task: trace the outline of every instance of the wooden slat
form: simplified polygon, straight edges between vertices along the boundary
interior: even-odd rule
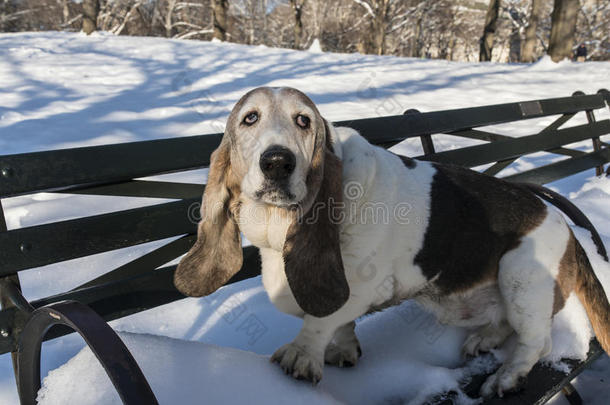
[[[137,180],[127,181],[127,182],[96,186],[68,188],[61,191],[61,193],[70,194],[93,195],[136,197],[182,199],[193,198],[202,195],[205,188],[203,184],[182,183],[159,181]]]
[[[115,269],[85,283],[73,289],[76,290],[90,287],[124,279],[142,275],[184,254],[190,249],[196,240],[196,235],[188,235],[171,242]]]
[[[486,144],[446,151],[421,157],[422,160],[450,163],[471,167],[513,158],[535,152],[548,150],[604,134],[610,133],[610,120],[604,120],[592,124],[588,124],[557,130],[552,133],[538,134]]]
[[[495,176],[505,168],[511,164],[518,160],[518,158],[510,158],[512,159],[503,160],[496,163],[487,169],[482,172],[491,176]],[[588,153],[580,151],[561,147],[562,148],[556,148],[546,151],[552,153],[573,157],[578,157],[583,156]]]
[[[542,405],[551,399],[554,395],[560,391],[562,387],[571,381],[604,352],[596,340],[592,340],[590,344],[590,348],[586,359],[581,362],[569,359],[563,359],[562,361],[570,366],[571,370],[568,374],[538,362],[529,373],[519,390],[513,393],[506,393],[504,397],[500,398],[496,396],[482,402],[483,405]],[[488,375],[477,375],[472,378],[470,382],[463,390],[472,397],[478,397],[480,388],[486,379]],[[450,399],[444,402],[437,403],[437,405],[449,405],[453,403]]]
[[[510,139],[514,139],[513,137],[507,136],[474,129],[466,129],[468,130],[457,131],[449,133],[450,135],[454,135],[468,138],[481,140],[489,142],[494,142],[502,140]],[[565,114],[561,116],[554,121],[541,131],[540,130],[539,134],[544,134],[549,133],[556,130],[572,118],[575,114],[574,112],[569,114]]]
[[[482,172],[486,174],[488,175],[493,176],[494,176],[504,169],[505,168],[517,160],[517,158],[512,158],[506,160],[500,161],[496,163],[487,169]]]
[[[0,166],[4,174],[0,176],[0,197],[14,196],[40,191],[58,190],[67,187],[117,183],[158,174],[209,166],[209,155],[219,144],[222,134],[211,134],[187,137],[80,148],[0,156]],[[606,107],[602,95],[561,98],[432,112],[410,115],[390,116],[337,122],[336,125],[353,127],[375,144],[400,142],[404,138],[437,133],[444,133],[513,121],[601,108]]]
[[[512,175],[504,177],[507,181],[526,182],[540,184],[546,184],[595,167],[610,162],[610,149],[604,149],[599,151],[589,153],[583,156],[569,159],[553,163],[548,165]]]
[[[448,134],[451,135],[484,141],[490,142],[494,142],[507,139],[514,139],[509,136],[492,133],[486,131],[482,131],[473,129],[466,129],[468,130],[455,131]]]
[[[76,290],[60,294],[32,302],[32,305],[36,308],[55,302],[66,300],[76,300],[89,306],[107,321],[120,318],[181,299],[185,297],[174,288],[173,281],[173,275],[176,266],[169,266],[156,270],[151,269],[146,274],[104,284]],[[256,248],[247,246],[243,251],[244,257],[244,263],[241,270],[226,283],[229,284],[260,275],[260,257]],[[16,342],[10,336],[6,338],[0,335],[0,354],[15,350]],[[14,308],[0,312],[0,324],[11,324],[17,314]],[[45,341],[58,336],[51,333],[45,337]]]
[[[554,115],[575,113],[580,111],[603,108],[605,104],[602,95],[571,97],[541,100],[527,102],[502,104],[478,107],[383,117],[368,119],[336,122],[338,126],[348,126],[358,130],[372,143],[390,142],[407,138],[430,134],[446,133],[490,125]],[[526,107],[533,104],[535,108]]]
[[[566,156],[574,157],[585,156],[587,152],[561,147],[562,148],[557,148],[549,150],[548,151],[548,152]]]
[[[556,119],[554,122],[549,125],[543,130],[539,133],[549,133],[559,128],[573,117],[574,117],[575,113],[570,113],[572,114],[565,114]]]
[[[195,232],[196,222],[189,219],[189,209],[198,211],[199,198],[196,198],[89,217],[12,230],[0,234],[0,275],[5,275],[16,271],[117,249],[152,241]]]
[[[0,175],[0,197],[7,197],[39,191],[52,190],[81,185],[116,183],[157,174],[204,167],[208,165],[211,152],[219,145],[222,134],[212,134],[199,136],[118,144],[13,155],[0,156],[0,166],[6,175]]]
[[[430,134],[425,134],[427,135],[421,135],[420,138],[422,148],[425,154],[431,154],[435,153],[435,149],[434,144],[432,138]]]

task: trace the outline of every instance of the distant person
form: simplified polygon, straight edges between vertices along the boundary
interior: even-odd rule
[[[576,61],[579,62],[584,62],[586,59],[587,53],[587,49],[584,43],[583,43],[579,45],[576,51]]]

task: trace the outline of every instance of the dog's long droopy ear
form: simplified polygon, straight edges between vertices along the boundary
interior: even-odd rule
[[[307,182],[308,192],[314,196],[306,199],[300,218],[295,218],[288,230],[283,251],[287,280],[294,296],[301,309],[308,314],[318,317],[328,316],[343,306],[349,296],[349,286],[346,279],[340,251],[339,234],[339,219],[336,211],[341,208],[342,196],[342,163],[331,151],[331,143],[325,141],[330,135],[328,126],[325,121],[325,135],[317,136],[316,144]]]
[[[238,196],[239,186],[233,179],[233,174],[230,163],[230,144],[226,136],[219,147],[212,155],[208,179],[202,200],[201,217],[198,227],[198,237],[196,243],[179,263],[174,276],[174,284],[179,291],[188,296],[202,296],[207,295],[215,291],[227,282],[241,268],[243,259],[239,229],[233,217],[234,204]]]

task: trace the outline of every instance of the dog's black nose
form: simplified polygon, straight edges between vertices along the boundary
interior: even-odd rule
[[[260,162],[260,167],[265,177],[270,180],[274,180],[274,181],[287,179],[291,175],[295,168],[296,164],[296,159],[293,153],[285,147],[277,146],[271,146],[261,155]]]

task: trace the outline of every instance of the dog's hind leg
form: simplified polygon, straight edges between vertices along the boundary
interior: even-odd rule
[[[355,322],[353,321],[337,329],[331,342],[327,347],[325,353],[325,362],[328,364],[340,367],[351,367],[355,365],[362,354],[361,348],[355,332]]]
[[[499,264],[498,285],[505,304],[506,319],[517,335],[517,344],[513,352],[497,372],[488,378],[481,388],[481,395],[488,397],[496,393],[501,397],[503,393],[517,388],[520,379],[526,376],[538,360],[551,351],[551,324],[552,320],[555,284],[561,262],[569,237],[569,229],[558,214],[550,213],[540,226],[522,239],[519,246],[504,255]]]

